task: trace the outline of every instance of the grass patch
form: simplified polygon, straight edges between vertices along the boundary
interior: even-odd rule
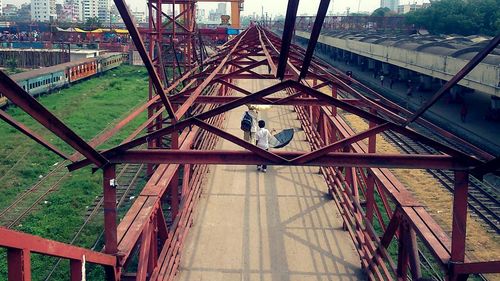
[[[144,67],[122,66],[114,70],[109,71],[102,76],[82,82],[52,94],[40,97],[39,101],[79,135],[88,141],[105,129],[118,121],[135,107],[147,100],[148,90],[148,76]],[[17,230],[64,242],[69,242],[84,220],[86,209],[102,191],[102,171],[92,174],[89,167],[75,172],[61,182],[57,190],[46,197],[47,202],[42,204],[16,227]],[[1,121],[0,126],[0,186],[0,210],[7,206],[21,193],[38,181],[40,175],[45,175],[54,168],[55,163],[62,161],[59,157],[10,127]],[[42,135],[66,153],[71,154],[73,150],[37,123],[20,109],[15,107],[10,107],[7,112]],[[32,272],[33,280],[44,280],[57,259],[32,254]],[[74,244],[91,248],[102,228],[102,219],[89,226]],[[146,119],[145,112],[122,129],[119,133],[100,148],[118,144]],[[67,280],[69,267],[66,262],[60,264],[58,271],[52,276],[51,280]],[[102,271],[97,267],[88,266],[88,280],[102,280]],[[6,277],[5,251],[0,252],[0,281]]]

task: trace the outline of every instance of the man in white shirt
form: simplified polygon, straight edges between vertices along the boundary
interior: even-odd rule
[[[259,120],[258,123],[259,128],[256,133],[256,145],[261,148],[267,150],[269,149],[269,141],[272,137],[270,133],[265,127],[265,121],[263,120]],[[257,170],[265,173],[267,168],[267,165],[257,165]]]

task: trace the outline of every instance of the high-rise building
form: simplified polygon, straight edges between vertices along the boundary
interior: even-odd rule
[[[98,0],[82,0],[81,4],[82,16],[82,21],[86,21],[89,19],[98,17]]]
[[[37,21],[48,22],[57,18],[55,0],[31,0],[31,20],[33,21]]]
[[[108,23],[110,18],[109,0],[98,0],[98,16],[99,20],[103,23]]]
[[[12,4],[6,4],[2,11],[2,16],[7,20],[19,20],[17,19],[18,15],[18,8],[16,5]]]
[[[398,12],[399,0],[381,0],[381,2],[380,7],[382,8],[386,7],[390,9],[391,11]]]
[[[63,12],[62,16],[64,18],[59,21],[76,22],[81,21],[83,17],[82,14],[82,9],[80,0],[65,0],[63,6]]]

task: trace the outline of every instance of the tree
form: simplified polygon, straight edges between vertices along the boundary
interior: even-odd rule
[[[6,65],[12,73],[16,73],[17,71],[16,72],[17,66],[17,62],[15,58],[10,58],[6,60]]]
[[[412,24],[419,28],[424,28],[433,34],[456,34],[465,35],[482,34],[494,36],[500,32],[500,0],[442,0],[438,1],[431,1],[431,6],[425,9],[420,9],[406,14],[406,19],[407,23]]]
[[[98,17],[94,17],[92,18],[88,18],[85,23],[85,28],[88,30],[93,30],[102,27],[102,24]]]
[[[382,7],[375,10],[374,11],[371,15],[371,16],[376,17],[383,17],[391,15],[391,10],[389,8],[385,7]]]

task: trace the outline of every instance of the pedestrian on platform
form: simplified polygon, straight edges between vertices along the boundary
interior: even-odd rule
[[[384,86],[384,78],[385,78],[383,74],[384,73],[382,73],[379,78],[380,80],[381,87],[382,86]]]
[[[409,88],[407,90],[407,96],[410,97],[412,96],[413,92],[413,86],[409,86]]]
[[[242,119],[241,122],[241,128],[244,132],[244,140],[251,143],[255,143],[255,137],[256,133],[258,130],[258,113],[257,108],[253,105],[247,105],[248,109],[244,114]]]
[[[390,81],[390,89],[394,88],[393,87],[393,83],[394,84],[396,78],[393,76],[391,76]]]
[[[462,105],[460,113],[462,123],[465,123],[466,121],[466,117],[468,113],[468,109],[466,104],[465,101],[462,104]]]
[[[269,148],[269,142],[272,136],[271,135],[269,131],[265,127],[266,124],[264,120],[259,120],[258,122],[258,126],[259,128],[256,134],[256,145],[260,148],[266,150],[270,149]],[[266,173],[267,169],[267,165],[263,164],[264,165],[257,165],[257,170]]]

